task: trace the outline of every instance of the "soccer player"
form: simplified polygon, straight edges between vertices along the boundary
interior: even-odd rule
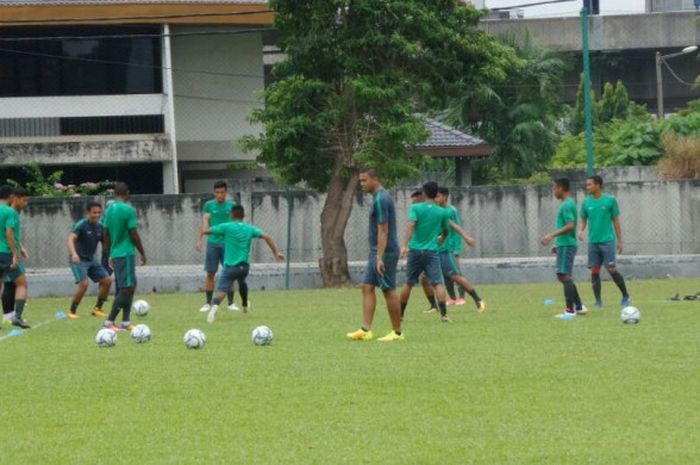
[[[425,273],[430,285],[434,287],[437,300],[437,304],[441,314],[441,321],[450,322],[447,312],[446,301],[446,295],[438,251],[438,243],[445,240],[450,227],[456,230],[466,240],[467,236],[460,227],[449,221],[446,210],[437,205],[435,199],[438,192],[438,185],[434,182],[427,182],[423,187],[425,202],[413,204],[410,209],[408,226],[402,243],[401,258],[407,258],[407,280],[402,289],[400,297],[401,313],[403,318],[412,289],[419,281],[421,273]]]
[[[435,298],[435,293],[433,288],[424,274],[422,274],[420,280],[423,291],[428,301],[430,306],[424,313],[438,313],[437,302]],[[413,204],[421,203],[425,201],[425,196],[422,190],[415,190],[411,195],[411,200]]]
[[[259,237],[264,240],[272,251],[277,261],[284,261],[284,256],[278,249],[272,238],[257,227],[244,223],[245,212],[243,206],[237,205],[231,209],[232,221],[222,223],[212,227],[202,228],[201,233],[205,235],[210,235],[214,234],[222,236],[224,241],[224,257],[223,262],[224,266],[217,283],[216,294],[212,300],[210,309],[207,316],[207,322],[214,323],[219,304],[230,290],[234,282],[244,280],[249,272],[249,257],[252,240]]]
[[[443,276],[446,280],[448,279],[465,289],[473,299],[478,311],[483,312],[486,308],[486,304],[480,297],[474,287],[468,279],[462,275],[459,266],[454,257],[457,247],[461,248],[461,239],[458,234],[454,229],[450,228],[448,236],[438,248]],[[449,199],[449,189],[440,186],[436,200],[437,204],[446,210],[448,219],[452,222],[459,224],[460,222],[456,208],[448,203]],[[476,241],[470,236],[465,240],[470,247],[474,247]]]
[[[114,201],[105,212],[104,223],[103,248],[109,253],[111,267],[114,271],[114,279],[118,290],[114,299],[112,308],[104,324],[105,327],[114,331],[121,330],[130,332],[133,328],[130,321],[130,315],[134,293],[137,285],[135,257],[135,251],[139,252],[141,266],[145,265],[147,261],[141,240],[137,230],[138,225],[136,209],[128,204],[129,192],[127,184],[118,181],[114,188]],[[122,314],[122,322],[120,326],[116,327],[116,320],[121,310]]]
[[[12,212],[6,223],[6,228],[12,230],[14,246],[13,253],[13,260],[9,270],[4,277],[5,286],[3,290],[2,301],[6,319],[11,321],[12,325],[28,330],[31,326],[24,321],[23,314],[27,296],[27,283],[23,261],[29,257],[27,250],[21,243],[21,223],[20,214],[29,202],[28,192],[23,187],[16,187],[13,192],[11,204]]]
[[[565,320],[572,320],[577,314],[584,315],[588,312],[582,304],[580,297],[572,276],[574,261],[577,250],[576,229],[577,217],[576,204],[569,194],[570,182],[566,177],[555,180],[553,191],[555,197],[561,201],[558,211],[556,224],[557,230],[544,236],[541,240],[542,245],[549,246],[553,240],[555,245],[557,278],[563,284],[566,306],[565,311],[556,317]]]
[[[359,330],[347,334],[347,338],[351,340],[364,341],[372,340],[373,336],[371,329],[376,306],[376,299],[375,288],[379,287],[384,295],[392,326],[392,331],[377,341],[386,342],[405,340],[401,328],[401,311],[398,295],[395,290],[396,284],[396,271],[400,253],[397,233],[395,207],[393,200],[387,191],[382,187],[377,170],[373,168],[364,170],[360,175],[360,184],[364,192],[373,195],[373,201],[370,213],[368,239],[370,247],[370,251],[368,263],[364,273],[362,289],[363,303],[363,323]]]
[[[12,265],[15,260],[15,247],[14,229],[12,229],[13,219],[15,213],[11,206],[14,194],[14,188],[8,185],[2,185],[0,188],[0,291],[3,287],[4,276],[11,270]],[[3,307],[4,313],[4,319],[11,323],[13,308],[8,307]],[[14,286],[11,292],[14,294]]]
[[[112,282],[107,270],[95,258],[97,247],[104,237],[104,226],[100,221],[103,211],[102,206],[97,202],[88,202],[86,209],[86,217],[76,222],[68,238],[69,264],[74,276],[77,287],[67,317],[73,319],[78,318],[77,309],[89,286],[88,278],[99,285],[99,291],[97,301],[91,315],[98,317],[105,317],[106,313],[101,309],[108,297]]]
[[[616,251],[621,254],[623,250],[622,232],[619,217],[620,212],[617,200],[611,195],[603,194],[603,179],[599,176],[590,176],[586,182],[586,189],[589,195],[583,202],[581,210],[581,221],[579,231],[579,240],[584,241],[584,232],[588,226],[588,266],[591,270],[591,277],[596,309],[602,307],[600,271],[602,266],[605,267],[622,294],[621,306],[628,306],[631,300],[623,277],[616,267]]]
[[[202,223],[196,245],[197,252],[201,252],[203,247],[203,235],[200,231],[231,221],[231,210],[235,205],[234,201],[227,200],[227,184],[223,181],[219,181],[214,184],[214,194],[215,198],[206,202],[203,209]],[[224,255],[224,238],[217,235],[210,235],[207,240],[204,269],[206,273],[205,290],[206,302],[200,309],[200,312],[209,312],[214,291],[216,274],[220,264],[223,265]],[[247,282],[243,279],[238,281],[242,300],[243,312],[247,312],[249,307]],[[232,311],[240,311],[239,307],[234,302],[233,288],[227,291],[228,303],[228,309]]]

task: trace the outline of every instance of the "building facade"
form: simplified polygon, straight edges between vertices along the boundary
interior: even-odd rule
[[[0,177],[22,176],[17,168],[35,161],[48,169],[64,170],[66,183],[120,179],[132,183],[138,193],[169,193],[209,191],[212,182],[232,167],[255,158],[242,152],[236,141],[242,136],[260,131],[246,120],[251,110],[261,104],[257,92],[264,90],[263,37],[274,19],[265,1],[218,0],[202,1],[28,1],[0,0]]]

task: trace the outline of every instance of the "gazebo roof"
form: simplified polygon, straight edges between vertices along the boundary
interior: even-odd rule
[[[425,123],[431,134],[430,138],[425,142],[416,146],[415,150],[437,158],[481,158],[490,156],[491,148],[485,141],[432,119],[428,119]]]

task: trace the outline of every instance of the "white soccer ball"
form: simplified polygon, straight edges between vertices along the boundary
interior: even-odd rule
[[[189,329],[184,336],[184,343],[188,349],[198,349],[203,348],[206,342],[206,336],[201,330],[197,329]]]
[[[253,343],[260,346],[264,345],[268,345],[272,342],[273,338],[273,333],[269,327],[265,326],[258,326],[252,331],[251,338]]]
[[[635,324],[639,322],[641,317],[640,312],[638,308],[631,306],[629,306],[622,309],[621,314],[621,321],[626,324]]]
[[[132,307],[132,311],[138,316],[143,317],[148,314],[151,307],[149,303],[144,300],[138,300],[133,303]]]
[[[116,332],[106,328],[101,328],[98,332],[95,339],[97,344],[101,347],[111,347],[115,345],[117,341],[117,336]]]
[[[131,338],[137,343],[145,343],[151,340],[152,333],[148,325],[143,324],[139,324],[134,327],[131,333]]]

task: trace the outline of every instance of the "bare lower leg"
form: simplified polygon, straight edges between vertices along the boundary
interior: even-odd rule
[[[106,278],[102,280],[101,280],[99,284],[99,286],[98,299],[102,300],[106,300],[108,298],[111,287],[112,282],[111,278]]]
[[[402,287],[400,295],[400,308],[401,318],[403,318],[410,296],[412,289],[412,285],[407,283]]]
[[[214,290],[215,282],[215,273],[207,273],[205,283],[205,290],[210,292]]]
[[[72,304],[76,307],[79,305],[83,298],[88,288],[88,282],[86,281],[82,281],[77,286],[75,294],[73,295]]]
[[[473,291],[474,287],[467,278],[461,275],[453,275],[452,277],[452,281],[457,284],[463,288],[468,292],[469,292]]]
[[[384,295],[393,330],[400,335],[401,332],[401,307],[399,297],[397,292],[393,290],[389,291],[384,291]]]
[[[362,329],[365,331],[370,331],[372,326],[373,319],[376,307],[376,297],[375,290],[374,286],[370,285],[362,285],[363,307],[363,318]]]

